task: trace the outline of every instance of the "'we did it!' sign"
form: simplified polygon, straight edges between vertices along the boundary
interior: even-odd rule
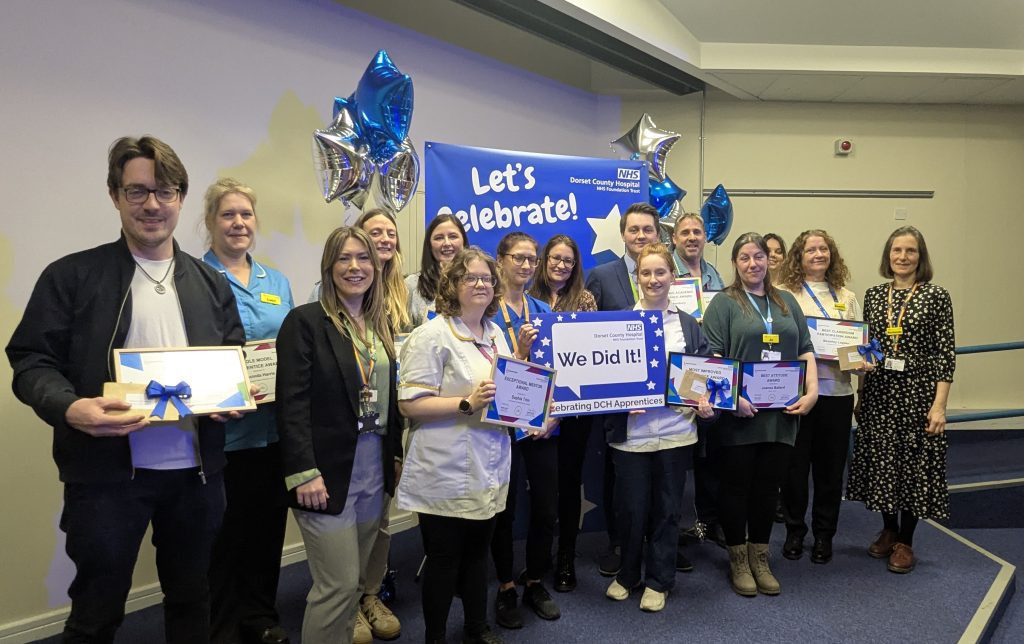
[[[531,322],[540,332],[531,349],[530,361],[557,370],[551,408],[551,416],[583,415],[662,407],[665,403],[666,357],[661,312],[640,310],[579,313],[556,312],[536,315]]]

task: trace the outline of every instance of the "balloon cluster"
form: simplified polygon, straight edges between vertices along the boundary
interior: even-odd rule
[[[399,72],[385,50],[379,50],[360,79],[354,92],[346,98],[335,97],[333,123],[325,129],[316,130],[313,135],[313,152],[315,168],[320,175],[323,195],[326,203],[338,199],[362,209],[372,185],[376,202],[396,213],[408,204],[415,192],[419,180],[420,162],[408,134],[413,110],[413,88],[411,76]]]
[[[632,160],[643,160],[647,162],[649,179],[649,202],[659,211],[663,227],[671,230],[682,211],[680,200],[688,193],[669,178],[665,170],[668,153],[681,136],[677,133],[658,128],[648,114],[644,113],[634,126],[618,139],[610,142],[612,149]],[[708,241],[720,245],[725,239],[731,227],[733,213],[732,204],[723,186],[719,185],[700,209],[705,222]]]

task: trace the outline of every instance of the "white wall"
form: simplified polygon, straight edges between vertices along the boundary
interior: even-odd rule
[[[91,1],[12,0],[5,3],[0,29],[0,67],[3,71],[3,99],[0,103],[0,186],[6,202],[0,217],[0,338],[9,339],[37,276],[47,263],[67,253],[115,239],[119,222],[105,190],[106,149],[119,135],[153,133],[174,146],[190,173],[191,186],[177,234],[187,251],[203,250],[196,230],[204,188],[219,176],[234,176],[255,186],[262,229],[256,256],[282,269],[291,279],[296,300],[305,301],[317,271],[323,238],[341,221],[341,207],[323,204],[311,162],[310,134],[329,120],[333,96],[350,94],[375,51],[385,47],[399,68],[413,77],[416,105],[410,134],[422,156],[424,140],[588,156],[609,156],[607,141],[618,135],[619,101],[589,94],[445,44],[325,0]],[[57,526],[61,490],[49,453],[51,432],[4,387],[0,391],[5,447],[0,453],[0,511],[6,522],[0,538],[3,578],[0,584],[0,637],[38,619],[39,614],[64,607],[71,570]],[[146,546],[135,578],[136,588],[155,581],[151,550]],[[2,361],[0,381],[10,382],[10,367]],[[405,247],[418,257],[418,240],[406,239]],[[417,222],[406,221],[403,230],[418,231]],[[416,203],[403,217],[413,217]]]

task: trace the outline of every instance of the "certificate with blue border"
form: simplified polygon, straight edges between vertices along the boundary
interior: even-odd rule
[[[147,384],[154,381],[165,387],[172,387],[184,382],[191,390],[191,397],[179,399],[193,415],[205,415],[235,411],[253,411],[257,407],[250,390],[251,384],[241,347],[217,347],[148,348],[114,349],[115,378],[118,383],[134,385],[131,389],[121,389],[127,393],[126,399],[132,406],[132,411],[151,413],[157,405],[158,398],[147,398],[144,391]],[[167,416],[162,416],[163,420],[173,420],[175,405],[165,405]]]
[[[824,360],[838,360],[839,349],[846,347],[866,345],[869,341],[869,326],[867,322],[852,320],[844,320],[807,316],[806,321],[815,357]]]
[[[561,312],[538,314],[530,321],[539,333],[531,349],[531,361],[556,370],[551,415],[555,417],[620,412],[664,406],[667,355],[664,346],[664,331],[660,311],[633,310],[629,311]]]
[[[701,320],[703,313],[703,304],[700,278],[685,277],[674,279],[669,288],[669,301],[679,309],[689,314],[697,320]]]
[[[490,423],[517,428],[517,439],[521,439],[532,433],[543,432],[549,411],[550,402],[554,386],[555,370],[547,367],[499,355],[494,361],[491,376],[496,386],[495,398],[482,410],[481,421]]]
[[[741,395],[757,409],[781,409],[793,404],[803,395],[806,372],[806,361],[766,361],[742,363]]]
[[[686,395],[694,393],[706,394],[711,387],[714,391],[709,397],[712,408],[733,410],[737,408],[737,394],[739,387],[740,361],[721,357],[695,355],[672,352],[669,356],[666,395],[666,404],[678,406],[697,406],[700,400]],[[683,383],[688,380],[687,373],[694,374],[699,377],[695,387],[686,387]],[[709,387],[708,380],[713,380],[716,384]]]

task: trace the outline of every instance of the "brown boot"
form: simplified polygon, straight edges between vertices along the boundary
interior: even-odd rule
[[[871,557],[879,559],[889,557],[893,550],[893,546],[897,543],[897,534],[894,530],[883,529],[877,536],[875,541],[868,547],[868,553]]]
[[[763,594],[770,595],[776,595],[780,594],[781,590],[779,582],[773,575],[770,569],[768,561],[769,557],[769,544],[760,544],[748,543],[748,556],[750,568],[756,584],[756,589]]]
[[[895,543],[888,561],[888,570],[895,573],[904,574],[911,572],[914,568],[916,563],[912,547],[902,543]]]
[[[730,563],[730,580],[732,588],[737,594],[749,597],[756,596],[757,592],[757,586],[751,572],[748,560],[748,553],[747,544],[736,546],[729,546],[728,548]]]

